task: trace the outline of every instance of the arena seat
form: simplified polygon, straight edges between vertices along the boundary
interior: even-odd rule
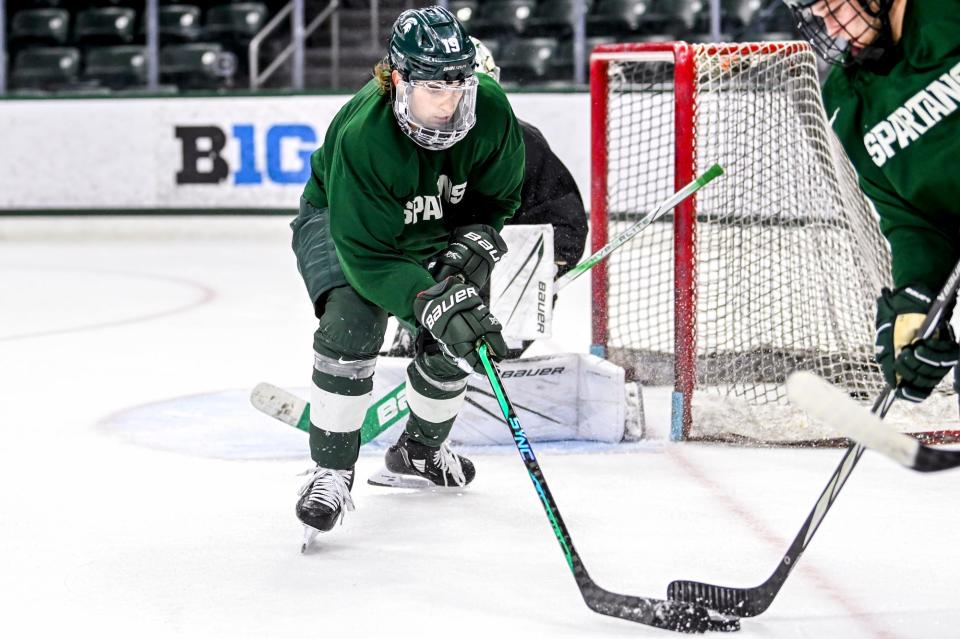
[[[222,47],[221,43],[210,42],[173,44],[162,47],[160,54],[160,81],[173,83],[185,88],[220,88],[230,84],[236,72],[237,64],[236,56]]]
[[[650,7],[651,0],[599,0],[593,12],[587,16],[587,35],[623,35],[635,33],[639,30]]]
[[[87,44],[128,44],[133,42],[135,35],[135,22],[136,12],[128,7],[91,7],[77,13],[73,39],[78,43]]]
[[[19,11],[14,14],[10,26],[10,39],[12,44],[19,46],[34,44],[43,45],[62,45],[67,43],[69,32],[69,14],[66,10],[53,8],[44,9],[28,9]]]
[[[536,0],[490,0],[480,5],[480,16],[471,19],[470,33],[479,37],[487,36],[502,37],[506,35],[523,33],[527,22],[532,16],[536,7]]]
[[[265,4],[258,2],[238,2],[238,3],[218,5],[211,8],[207,11],[205,28],[210,38],[224,42],[247,43],[261,30],[268,18],[268,10]]]
[[[198,40],[202,35],[201,9],[197,6],[190,4],[168,4],[158,6],[158,23],[160,40],[165,43],[184,42],[190,42]],[[146,30],[146,15],[141,21],[141,30],[144,34]]]
[[[567,36],[573,31],[574,23],[577,17],[577,10],[580,0],[552,0],[545,2],[540,2],[533,15],[527,22],[524,33],[526,36],[551,35],[557,37]],[[588,13],[592,7],[592,0],[587,0],[585,9]]]
[[[479,0],[451,0],[448,4],[449,9],[463,25],[468,32],[471,32],[472,21],[479,15]]]
[[[11,87],[18,89],[54,89],[66,87],[74,83],[79,75],[81,55],[79,49],[72,47],[31,47],[21,51],[16,55],[11,76]]]
[[[101,85],[114,89],[120,89],[146,86],[147,77],[146,70],[145,47],[137,45],[122,45],[118,46],[97,47],[89,49],[85,55],[84,74],[85,78],[98,81]]]
[[[515,38],[504,42],[499,53],[499,58],[494,58],[500,67],[502,80],[507,83],[516,83],[534,80],[545,80],[550,79],[550,62],[557,50],[558,42],[556,38],[548,37],[536,37],[532,38]]]

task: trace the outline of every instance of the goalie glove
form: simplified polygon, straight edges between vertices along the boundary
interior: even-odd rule
[[[456,361],[465,361],[469,368],[482,374],[484,370],[476,351],[478,341],[485,340],[496,359],[506,356],[507,348],[501,334],[501,324],[490,312],[474,286],[461,283],[455,278],[449,277],[426,290],[419,293],[412,304],[418,321],[437,341],[446,354]]]
[[[506,244],[499,234],[493,227],[483,224],[474,224],[457,228],[453,232],[448,246],[437,259],[435,269],[437,281],[441,281],[447,277],[457,276],[465,283],[472,284],[480,290],[488,283],[494,266],[508,250]]]
[[[887,383],[896,388],[898,396],[913,402],[920,402],[927,398],[951,368],[957,364],[960,352],[947,316],[943,319],[934,334],[929,339],[918,339],[917,334],[934,297],[927,289],[921,286],[911,285],[892,290],[884,288],[878,300],[876,324],[876,358],[881,367]]]

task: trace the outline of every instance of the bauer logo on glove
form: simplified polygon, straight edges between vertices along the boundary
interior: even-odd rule
[[[430,309],[429,314],[421,319],[421,323],[432,330],[437,320],[439,320],[442,314],[468,298],[477,295],[475,288],[471,287],[466,287],[453,290],[447,298],[427,307]],[[478,310],[485,308],[482,304],[478,308]],[[437,287],[432,287],[430,291],[434,290]]]
[[[456,276],[447,278],[417,295],[413,302],[413,309],[420,322],[440,344],[441,348],[453,359],[465,362],[465,367],[483,374],[483,368],[476,351],[477,344],[482,340],[489,344],[490,351],[495,358],[503,358],[508,350],[501,334],[501,323],[492,315],[475,287],[462,284]]]

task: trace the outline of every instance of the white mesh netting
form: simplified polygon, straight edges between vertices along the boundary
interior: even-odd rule
[[[869,404],[883,388],[883,380],[873,358],[875,296],[889,281],[889,249],[880,233],[874,212],[859,190],[853,170],[829,128],[823,108],[813,52],[803,42],[765,45],[694,45],[695,145],[679,150],[674,123],[674,63],[670,54],[633,52],[609,63],[607,77],[607,201],[609,234],[618,233],[674,190],[675,151],[695,161],[697,174],[718,161],[726,172],[697,195],[696,254],[696,335],[696,387],[692,399],[692,437],[773,442],[818,442],[835,436],[788,407],[782,380],[794,369],[812,370]],[[608,267],[608,357],[632,371],[646,386],[674,384],[674,299],[673,216],[651,226],[611,258]],[[920,407],[895,405],[888,417],[904,430],[939,430],[957,425],[957,401],[948,393],[940,393]]]

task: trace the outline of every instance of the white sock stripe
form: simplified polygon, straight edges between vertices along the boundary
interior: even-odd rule
[[[314,369],[322,373],[337,377],[343,377],[353,379],[362,379],[371,377],[374,373],[377,360],[377,356],[370,359],[356,360],[344,360],[342,357],[338,358],[334,358],[315,352],[314,353]]]
[[[877,337],[883,331],[891,328],[892,327],[892,323],[888,322],[877,327],[875,334]]]
[[[311,407],[310,416],[311,424],[328,431],[342,433],[352,432],[360,429],[372,397],[372,391],[359,396],[351,396],[335,394],[320,388],[314,384],[311,389]]]
[[[445,399],[435,399],[427,397],[417,392],[407,373],[406,401],[411,411],[419,418],[431,423],[441,423],[456,417],[464,402],[466,394],[466,380],[463,380],[461,392],[456,396]]]

